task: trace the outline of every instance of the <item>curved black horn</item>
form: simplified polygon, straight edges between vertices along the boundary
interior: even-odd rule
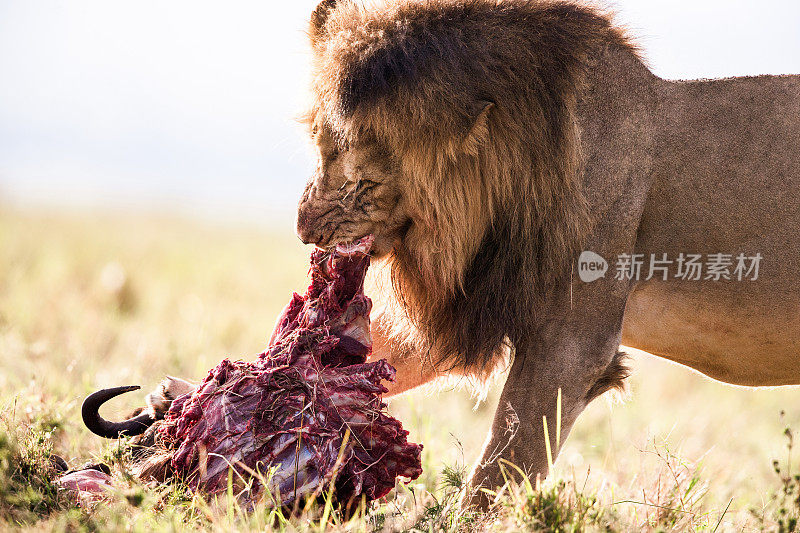
[[[155,422],[146,412],[123,422],[111,422],[104,419],[99,415],[99,408],[110,399],[130,391],[139,390],[140,386],[123,386],[100,390],[88,396],[82,404],[82,419],[87,428],[92,432],[104,438],[115,439],[123,436],[134,436],[142,433]]]

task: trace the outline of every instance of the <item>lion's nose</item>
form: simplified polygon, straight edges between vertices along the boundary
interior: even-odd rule
[[[299,208],[297,218],[296,232],[301,241],[305,244],[314,244],[320,241],[321,234],[314,229],[313,224],[315,217],[311,216],[305,209]]]

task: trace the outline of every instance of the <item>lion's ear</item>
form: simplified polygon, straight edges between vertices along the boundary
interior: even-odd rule
[[[331,12],[335,9],[338,0],[322,0],[312,13],[310,22],[309,33],[312,46],[316,47],[319,43],[323,34],[323,28]]]
[[[486,139],[489,133],[489,120],[492,110],[495,106],[495,103],[490,101],[481,101],[476,107],[480,109],[462,143],[462,149],[471,154],[477,154],[480,147]]]

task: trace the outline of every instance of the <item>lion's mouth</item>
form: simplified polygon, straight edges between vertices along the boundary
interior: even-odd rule
[[[315,243],[316,247],[325,250],[331,250],[339,246],[347,246],[364,238],[370,235],[374,237],[374,243],[369,254],[375,259],[382,259],[390,254],[401,245],[412,225],[411,219],[406,219],[403,223],[393,228],[381,228],[369,227],[352,235],[337,235],[338,228],[334,228],[328,233],[323,233]]]
[[[330,237],[315,244],[317,248],[326,251],[330,251],[339,248],[346,249],[355,243],[367,237],[375,237],[370,233],[366,233],[354,238],[348,237],[338,238]],[[370,255],[374,255],[374,250],[370,250]]]

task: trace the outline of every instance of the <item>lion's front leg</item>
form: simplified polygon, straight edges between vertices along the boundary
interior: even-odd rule
[[[480,489],[496,490],[510,480],[521,481],[516,466],[526,473],[531,483],[535,485],[537,476],[544,480],[548,473],[550,462],[555,460],[574,422],[590,401],[609,389],[621,387],[628,372],[624,364],[624,354],[617,352],[619,338],[617,331],[595,343],[581,343],[574,339],[564,339],[537,355],[517,353],[501,396],[497,411],[480,460],[476,465],[470,479],[470,490],[465,504],[488,508],[493,498]],[[551,453],[548,457],[547,439]],[[544,427],[545,419],[547,424],[547,436]]]

